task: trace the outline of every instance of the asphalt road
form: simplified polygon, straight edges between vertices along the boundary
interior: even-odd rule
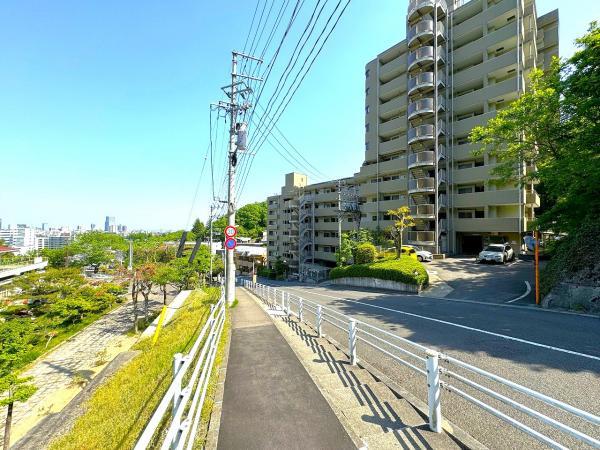
[[[472,258],[449,258],[442,260],[435,260],[425,265],[428,271],[433,272],[454,289],[447,297],[495,303],[534,304],[534,269],[533,262],[529,261],[517,260],[504,264],[478,263]],[[528,294],[524,295],[528,290],[525,281],[529,283],[530,288]]]
[[[321,304],[425,346],[437,349],[451,356],[597,415],[600,415],[600,318],[482,303],[462,302],[384,292],[362,291],[351,288],[321,287],[287,283],[276,283],[291,293]],[[546,448],[528,436],[452,393],[443,391],[442,408],[444,416],[468,432],[489,448]],[[375,366],[403,387],[426,401],[425,379],[361,342],[359,346],[359,357]],[[562,421],[600,440],[600,429],[596,426],[498,385],[470,375],[471,379],[490,387],[556,419]],[[571,448],[588,448],[581,443],[499,403],[488,398],[486,401]],[[325,332],[341,343],[347,343],[347,335],[326,323]],[[450,383],[480,398],[485,398],[461,384]],[[314,319],[307,314],[308,321]]]

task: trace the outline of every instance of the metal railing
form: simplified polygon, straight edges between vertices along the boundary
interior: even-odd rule
[[[201,420],[201,415],[220,339],[225,321],[225,299],[223,291],[219,300],[215,305],[211,305],[211,310],[206,322],[202,328],[190,351],[185,355],[179,353],[174,355],[173,368],[173,380],[138,440],[134,449],[141,450],[149,447],[158,448],[154,441],[161,439],[156,435],[170,408],[170,416],[165,432],[159,432],[165,436],[160,445],[160,449],[192,449],[194,444]],[[186,384],[182,386],[185,378]]]
[[[351,364],[356,365],[358,361],[357,351],[359,342],[381,353],[418,374],[427,385],[427,396],[429,428],[438,433],[442,431],[441,389],[453,393],[552,448],[565,449],[563,444],[502,411],[484,400],[475,397],[455,385],[455,381],[508,406],[511,412],[518,411],[595,448],[600,448],[600,441],[573,428],[562,421],[554,419],[470,378],[474,375],[484,380],[498,384],[503,390],[518,393],[557,409],[561,413],[567,413],[595,425],[600,425],[600,417],[494,374],[370,324],[358,320],[325,306],[271,286],[242,279],[241,284],[254,293],[273,309],[278,309],[290,316],[296,316],[300,322],[309,323],[305,319],[306,312],[310,312],[314,317],[314,327],[319,337],[323,336],[323,324],[327,323],[348,336],[348,356]],[[461,370],[466,374],[459,374],[456,370]]]

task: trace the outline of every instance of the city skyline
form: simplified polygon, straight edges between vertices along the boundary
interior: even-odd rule
[[[7,71],[0,75],[4,108],[0,111],[0,142],[6,167],[28,167],[27,184],[18,170],[2,176],[5,186],[0,186],[0,211],[5,223],[32,223],[103,224],[99,210],[108,210],[132,229],[166,230],[188,228],[196,217],[207,220],[210,191],[210,171],[205,169],[194,206],[192,201],[208,143],[208,104],[220,98],[220,87],[226,84],[231,49],[242,47],[253,5],[241,3],[231,25],[238,32],[221,34],[218,45],[205,37],[215,35],[225,13],[216,7],[185,2],[175,9],[126,5],[121,19],[116,20],[108,7],[100,5],[72,7],[65,2],[54,3],[52,8],[31,10],[29,6],[13,0],[4,11],[12,16],[0,33]],[[397,22],[405,14],[407,1],[386,1],[373,8],[365,4],[353,4],[278,126],[315,166],[333,178],[351,176],[363,160],[364,96],[363,64],[375,54],[404,38],[406,29]],[[249,182],[238,205],[258,201],[278,191],[283,174],[299,169],[286,162],[267,145],[257,156],[253,169],[254,181]],[[600,3],[588,1],[561,13],[561,58],[573,54],[573,40],[584,33],[591,18],[600,15]],[[540,16],[561,5],[559,0],[539,0],[537,9]],[[224,149],[217,141],[215,155],[217,179],[222,172]],[[154,45],[152,53],[141,51],[147,41]],[[137,30],[131,42],[121,39],[133,30]],[[589,13],[585,16],[577,12],[581,7]],[[368,29],[370,33],[354,33],[358,29]],[[323,181],[310,176],[309,183]]]

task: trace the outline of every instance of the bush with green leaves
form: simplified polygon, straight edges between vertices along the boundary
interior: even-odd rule
[[[356,247],[354,254],[354,259],[356,264],[365,264],[372,263],[375,259],[377,252],[375,246],[371,243],[362,243]]]
[[[332,269],[330,273],[330,278],[333,279],[349,277],[358,277],[375,278],[400,282],[411,285],[426,286],[429,280],[427,272],[422,264],[418,261],[412,258],[401,258],[374,262],[367,264],[355,264],[350,266],[338,267]]]

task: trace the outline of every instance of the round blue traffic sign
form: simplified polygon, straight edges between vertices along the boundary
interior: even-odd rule
[[[237,243],[235,239],[231,238],[227,238],[225,242],[225,246],[228,250],[232,250],[236,247]]]

